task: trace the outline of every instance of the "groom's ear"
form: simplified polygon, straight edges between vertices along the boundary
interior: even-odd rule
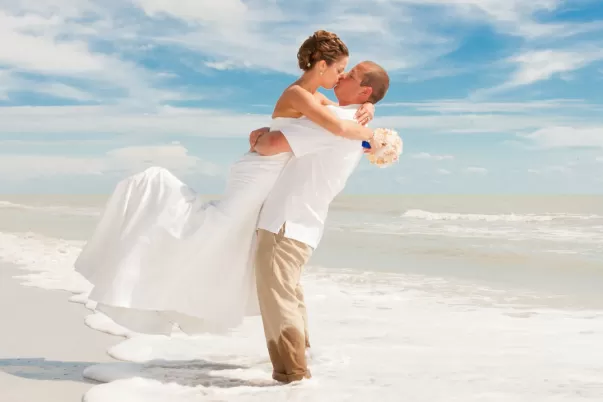
[[[373,90],[373,88],[369,86],[363,86],[360,94],[361,94],[362,97],[367,99],[368,100],[372,94]]]

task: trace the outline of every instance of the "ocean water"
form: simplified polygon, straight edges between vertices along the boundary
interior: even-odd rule
[[[125,338],[107,352],[120,362],[89,367],[84,374],[103,383],[92,388],[83,399],[90,402],[231,401],[485,401],[603,401],[603,196],[343,196],[333,202],[324,239],[303,276],[313,346],[309,365],[315,378],[292,386],[274,385],[259,319],[253,316],[229,335],[186,336],[177,332],[171,337],[141,335],[129,332],[92,310],[81,324]],[[88,283],[73,271],[72,264],[99,216],[107,196],[0,196],[0,259],[20,265],[26,272],[18,280],[25,285],[73,292],[70,302],[87,303]]]

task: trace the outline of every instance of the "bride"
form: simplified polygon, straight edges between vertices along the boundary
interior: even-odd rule
[[[197,193],[163,168],[153,167],[125,179],[119,183],[109,199],[97,227],[75,263],[75,267],[93,286],[88,298],[96,304],[96,309],[132,331],[143,333],[169,334],[176,323],[184,333],[222,332],[239,325],[246,316],[259,314],[252,261],[257,217],[264,201],[292,154],[288,152],[264,157],[253,150],[253,137],[250,151],[231,166],[225,192],[220,201],[202,202]],[[301,77],[283,92],[275,107],[272,118],[307,118],[333,132],[333,117],[324,105],[330,102],[316,90],[320,87],[331,89],[336,85],[347,64],[349,54],[346,46],[336,34],[318,30],[302,44],[297,55],[300,68],[304,71]],[[339,121],[337,134],[352,138],[362,138],[372,134],[369,129],[353,121]],[[358,120],[364,124],[373,116],[374,108],[370,103],[359,107]]]

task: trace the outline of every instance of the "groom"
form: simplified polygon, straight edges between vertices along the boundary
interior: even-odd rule
[[[330,203],[341,190],[359,162],[363,153],[360,141],[346,139],[326,132],[311,133],[293,130],[286,132],[263,132],[255,143],[254,150],[264,155],[292,151],[294,155],[284,170],[265,202],[259,217],[255,266],[258,297],[268,349],[273,368],[273,378],[283,384],[312,377],[306,363],[305,350],[309,343],[306,309],[300,279],[302,269],[321,240],[325,221]],[[357,108],[365,102],[378,103],[385,95],[389,86],[389,77],[385,70],[375,63],[366,61],[357,65],[340,80],[334,91],[340,105],[332,109],[340,119],[353,120]],[[258,136],[257,130],[251,136]]]

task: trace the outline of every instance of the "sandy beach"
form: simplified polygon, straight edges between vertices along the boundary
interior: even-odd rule
[[[28,273],[8,264],[0,263],[0,291],[3,301],[0,305],[0,315],[4,319],[0,335],[0,400],[7,402],[59,401],[64,402],[80,401],[84,393],[91,387],[97,384],[82,377],[82,372],[85,367],[98,363],[115,361],[105,353],[107,348],[123,339],[92,330],[83,324],[83,318],[90,313],[82,304],[67,302],[72,293],[58,291],[51,291],[20,285],[21,280],[13,277]]]
[[[209,401],[266,402],[297,401],[332,402],[399,401],[401,396],[413,401],[516,402],[531,401],[600,402],[603,395],[602,368],[603,300],[600,293],[603,269],[601,199],[538,199],[512,198],[498,204],[475,198],[432,197],[360,200],[353,198],[339,200],[332,212],[323,248],[314,256],[303,277],[313,343],[311,365],[313,379],[294,386],[281,386],[270,381],[271,370],[259,317],[252,317],[229,335],[162,336],[128,333],[100,313],[94,313],[69,299],[85,300],[89,285],[72,267],[99,216],[102,201],[66,196],[52,198],[19,196],[0,201],[0,311],[4,322],[0,343],[0,402],[204,402]]]

